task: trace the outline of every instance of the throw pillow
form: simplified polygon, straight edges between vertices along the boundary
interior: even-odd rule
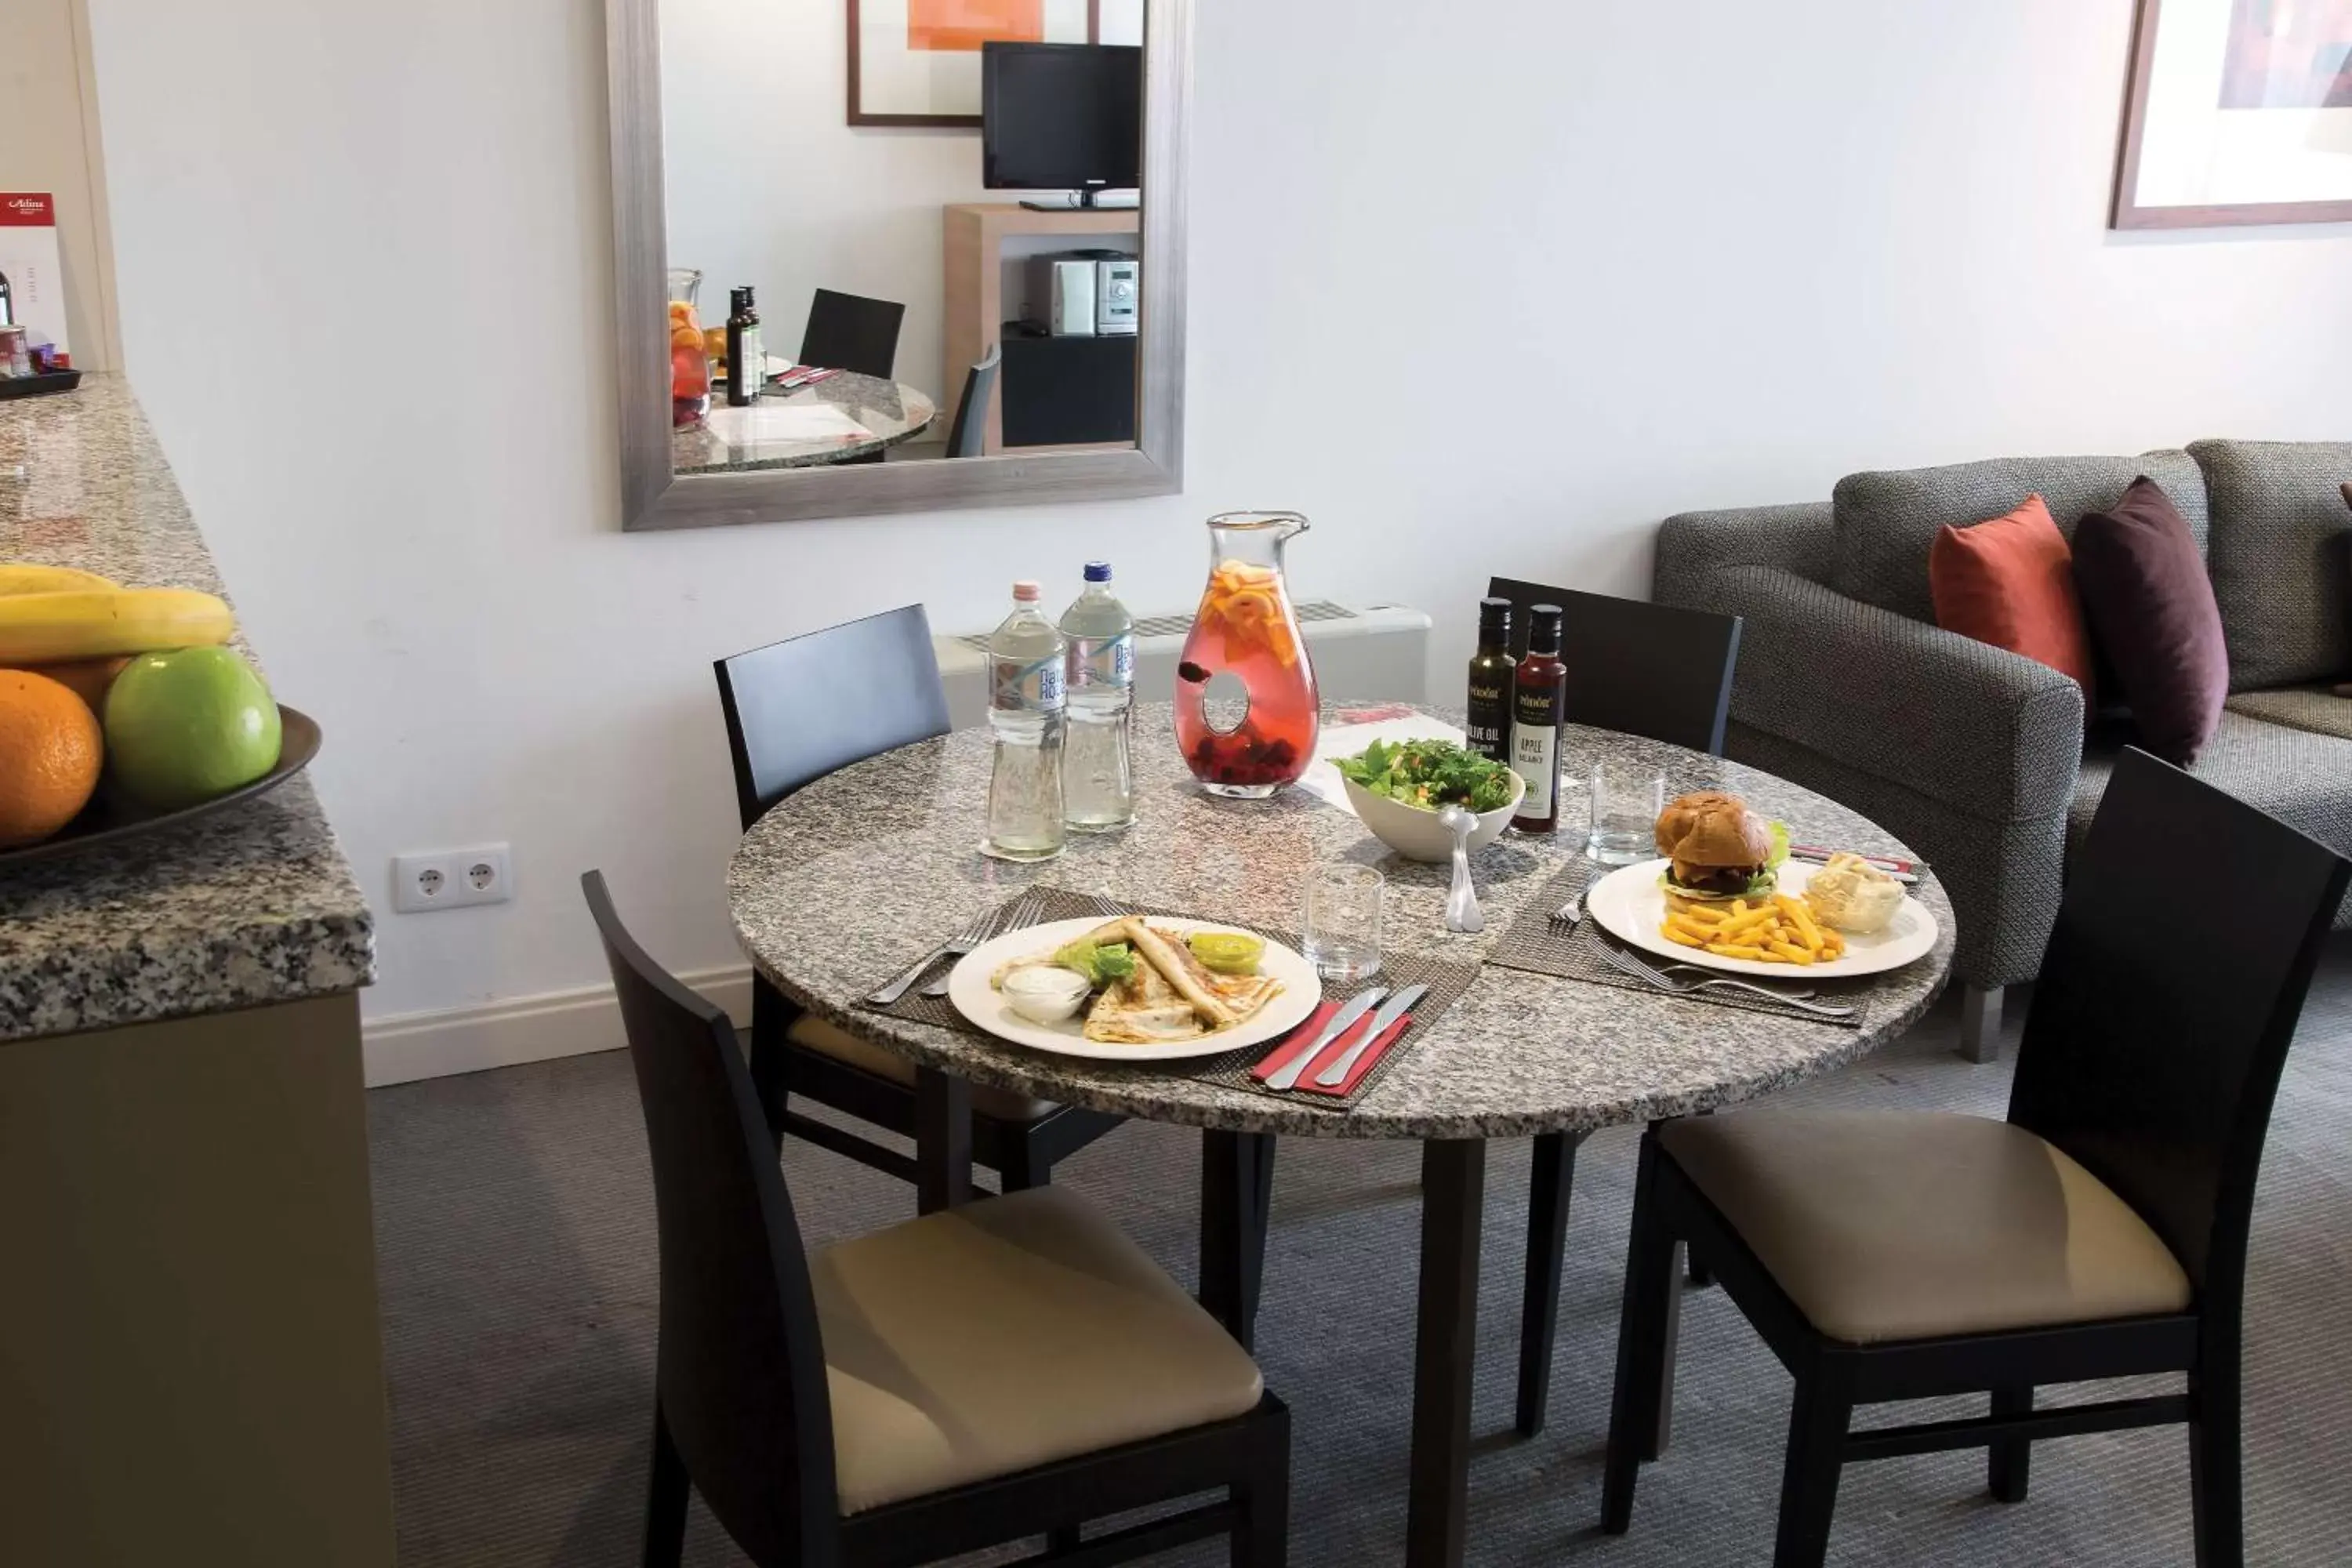
[[[2169,763],[2188,766],[2217,731],[2230,684],[2227,648],[2218,606],[2202,557],[2182,515],[2154,481],[2136,479],[2114,508],[2084,516],[2073,538],[2075,574],[2091,627],[2129,703],[2143,747]]]
[[[1943,526],[1929,549],[1929,583],[1937,626],[2032,658],[2072,677],[2084,689],[2085,714],[2092,710],[2095,682],[2093,650],[2074,575],[2072,552],[2038,492],[2006,515],[1967,527]]]

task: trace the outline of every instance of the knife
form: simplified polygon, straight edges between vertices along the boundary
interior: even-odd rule
[[[1373,985],[1347,1002],[1307,1047],[1301,1050],[1282,1068],[1264,1081],[1268,1089],[1286,1090],[1294,1088],[1306,1068],[1319,1053],[1349,1026],[1389,994],[1386,987]]]
[[[1429,991],[1428,985],[1417,984],[1393,994],[1374,1016],[1363,1037],[1329,1067],[1317,1076],[1315,1082],[1321,1087],[1334,1087],[1343,1082],[1359,1059],[1399,1017],[1411,1010]]]

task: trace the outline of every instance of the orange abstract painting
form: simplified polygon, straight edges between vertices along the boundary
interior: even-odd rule
[[[911,50],[975,52],[989,41],[1039,42],[1045,38],[1044,0],[908,0],[908,47]]]

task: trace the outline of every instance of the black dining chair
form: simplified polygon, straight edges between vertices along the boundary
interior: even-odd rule
[[[809,1253],[729,1019],[654,963],[623,927],[600,872],[582,878],[618,994],[648,1137],[658,1230],[659,1309],[652,1468],[641,1560],[647,1568],[680,1563],[689,1494],[698,1489],[726,1531],[760,1568],[898,1568],[1045,1534],[1049,1549],[1029,1563],[1109,1563],[1222,1534],[1238,1568],[1282,1568],[1286,1550],[1288,1415],[1244,1351],[1109,1221],[1073,1194],[1051,1188],[983,1200]],[[1211,1489],[1216,1501],[1085,1539],[1087,1524]]]
[[[949,731],[950,721],[926,615],[921,605],[910,605],[719,659],[714,665],[731,754],[742,826],[747,830],[776,803],[807,784],[856,762]],[[913,1184],[916,1163],[903,1152],[790,1108],[794,1094],[908,1138],[917,1132],[913,1064],[802,1010],[763,978],[753,976],[752,1074],[770,1126]],[[974,1162],[997,1172],[1002,1191],[1046,1184],[1052,1165],[1119,1124],[1121,1118],[976,1086],[972,1090]]]
[[[2301,833],[2135,749],[2123,753],[2069,878],[2030,1006],[2006,1121],[1956,1115],[1766,1109],[1653,1126],[1642,1141],[1604,1485],[1603,1530],[1628,1529],[1640,1465],[1664,1447],[1673,1352],[1674,1244],[1703,1258],[1794,1380],[1775,1554],[1775,1568],[1810,1568],[1824,1563],[1842,1467],[1850,1461],[1986,1447],[1992,1496],[2022,1502],[2033,1440],[2186,1422],[2198,1568],[2238,1568],[2244,1561],[2240,1429],[2244,1274],[2254,1191],[2272,1105],[2317,958],[2352,874],[2352,864]],[[1988,1392],[1988,1415],[1855,1430],[1857,1405]],[[2186,1373],[2186,1391],[2035,1408],[2037,1385]],[[2162,849],[2195,845],[2196,876]]]
[[[992,343],[985,356],[968,369],[966,381],[947,440],[947,458],[977,458],[985,454],[989,414],[1002,364],[1002,343]]]
[[[1634,734],[1720,757],[1742,626],[1741,618],[1494,577],[1487,595],[1512,601],[1512,654],[1525,657],[1531,607],[1548,603],[1563,608],[1561,660],[1568,670],[1563,714],[1570,722]],[[1562,1132],[1539,1135],[1533,1143],[1516,1426],[1524,1436],[1539,1433],[1546,1418],[1576,1153],[1584,1135]],[[1693,1283],[1706,1284],[1704,1269],[1693,1267]]]
[[[799,363],[856,373],[884,380],[894,379],[896,355],[906,306],[901,303],[861,297],[820,288],[814,291],[799,354]]]

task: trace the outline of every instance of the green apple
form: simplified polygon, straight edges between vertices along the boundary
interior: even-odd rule
[[[282,742],[280,715],[266,684],[249,664],[227,647],[207,647],[140,655],[124,668],[108,692],[103,719],[108,767],[119,785],[142,805],[175,810],[212,799],[265,776],[278,762]]]

